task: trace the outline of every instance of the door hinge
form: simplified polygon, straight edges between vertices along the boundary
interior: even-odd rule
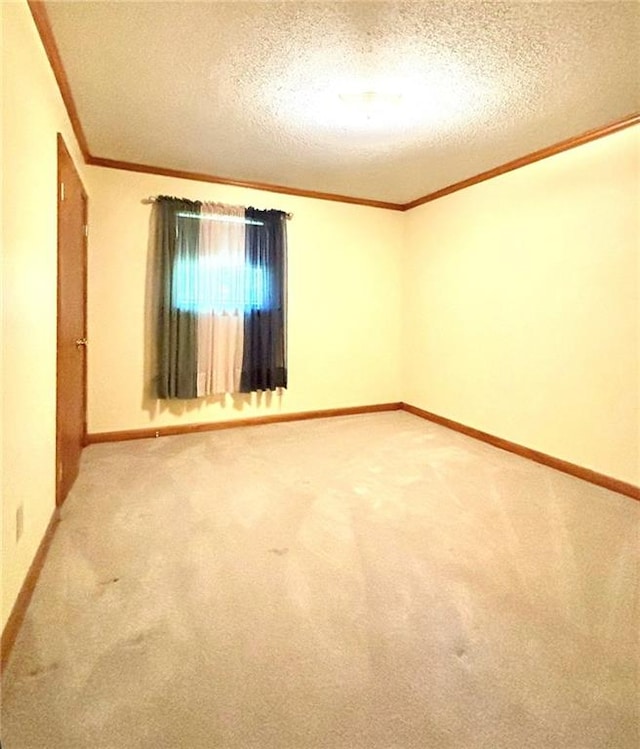
[[[61,182],[60,185],[60,200],[62,203],[65,199],[65,186],[63,182]]]

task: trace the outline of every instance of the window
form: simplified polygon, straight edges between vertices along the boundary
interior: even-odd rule
[[[161,196],[155,200],[156,238],[156,261],[158,265],[157,314],[158,329],[156,382],[158,398],[196,398],[228,392],[249,392],[287,387],[286,350],[286,214],[273,210],[268,211],[192,201]]]
[[[174,270],[172,293],[177,310],[208,314],[234,314],[239,311],[267,309],[266,290],[269,280],[264,278],[264,270],[232,257],[230,253],[223,249],[219,256],[177,260]],[[195,285],[190,282],[195,277],[201,282]]]

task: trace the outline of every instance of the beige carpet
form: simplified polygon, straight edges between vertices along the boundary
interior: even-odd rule
[[[639,746],[638,557],[640,503],[487,446],[402,412],[393,412],[88,447],[78,482],[64,508],[60,526],[3,682],[3,749],[635,749]]]

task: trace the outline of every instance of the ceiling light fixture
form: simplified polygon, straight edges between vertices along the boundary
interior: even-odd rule
[[[385,119],[397,111],[403,102],[403,95],[400,93],[373,91],[363,91],[361,92],[340,93],[339,98],[351,114],[360,119],[370,121],[376,119]]]
[[[450,132],[468,119],[478,101],[483,102],[483,112],[495,106],[499,99],[476,72],[452,59],[420,75],[412,72],[400,72],[383,75],[333,75],[330,69],[317,76],[310,85],[302,87],[296,79],[278,95],[270,97],[269,104],[280,114],[287,112],[288,122],[299,120],[303,127],[313,131],[319,144],[339,133],[341,137],[353,137],[352,147],[371,153],[372,149],[386,149],[392,144],[396,149],[415,143],[417,138],[422,142]]]

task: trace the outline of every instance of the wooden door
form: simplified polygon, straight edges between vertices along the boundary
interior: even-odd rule
[[[87,196],[62,137],[58,134],[58,307],[57,330],[57,397],[56,420],[56,501],[59,506],[65,499],[79,472],[80,455],[86,439],[86,276]]]

